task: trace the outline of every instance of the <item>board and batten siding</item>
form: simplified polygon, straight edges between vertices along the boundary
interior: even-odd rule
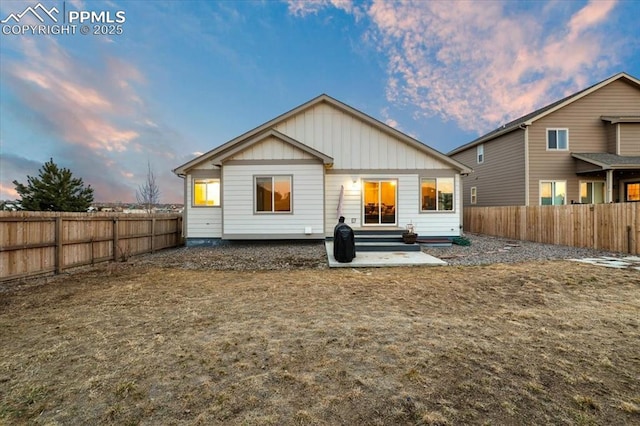
[[[233,156],[232,160],[311,160],[316,159],[312,155],[292,145],[274,137],[270,137],[241,151]]]
[[[222,212],[220,207],[200,206],[196,207],[192,205],[193,189],[193,178],[207,178],[220,179],[220,174],[219,170],[207,169],[209,170],[199,169],[187,174],[185,178],[185,219],[185,238],[220,238],[222,234]]]
[[[477,150],[475,146],[451,156],[456,160],[474,169],[472,173],[462,177],[463,192],[462,196],[463,206],[470,206],[470,187],[477,187],[477,201],[476,206],[525,205],[525,130],[519,129],[514,131],[499,137],[484,145],[484,160],[482,164],[477,164]]]
[[[567,203],[579,199],[579,178],[575,173],[575,163],[570,153],[586,153],[607,152],[609,147],[607,128],[610,124],[601,120],[601,116],[640,116],[640,89],[619,80],[613,82],[534,122],[529,129],[530,205],[540,205],[539,181],[544,180],[563,180],[567,182]],[[569,132],[569,146],[567,151],[548,151],[546,147],[547,128],[567,128]]]
[[[223,165],[223,229],[222,236],[226,239],[253,239],[278,237],[285,239],[311,239],[324,238],[323,165],[319,162],[315,164],[250,164],[232,163]],[[292,213],[255,213],[254,176],[273,176],[276,175],[292,175]],[[312,235],[304,234],[307,227],[311,227]]]
[[[368,123],[362,121],[325,103],[321,103],[278,124],[275,129],[334,159],[333,168],[339,170],[374,169],[439,169],[450,168],[450,166],[373,127]]]
[[[325,224],[325,236],[333,236],[333,230],[337,222],[337,210],[341,186],[345,187],[344,192],[342,211],[346,223],[355,228],[361,228],[363,221],[362,180],[397,180],[397,199],[398,227],[403,228],[410,223],[414,224],[417,233],[422,236],[459,236],[462,213],[462,208],[457,195],[461,189],[460,175],[451,171],[433,170],[424,170],[423,177],[449,177],[454,176],[454,212],[420,212],[420,175],[415,173],[409,174],[326,174],[325,179],[326,209]]]

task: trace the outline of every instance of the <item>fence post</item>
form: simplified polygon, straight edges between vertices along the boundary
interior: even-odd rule
[[[55,273],[60,274],[64,268],[63,241],[63,221],[61,216],[57,216],[55,219]]]
[[[151,221],[151,253],[155,253],[155,231],[156,219],[154,216]]]
[[[118,256],[117,252],[119,248],[118,245],[118,238],[119,240],[118,232],[119,226],[117,217],[113,217],[113,226],[112,233],[113,243],[112,241],[113,249],[113,259],[114,261],[118,261]]]
[[[598,249],[598,231],[599,233],[598,224],[598,217],[596,205],[595,204],[590,206],[590,210],[592,213],[592,218],[593,222],[592,227],[593,231],[593,235],[591,247],[594,249]]]

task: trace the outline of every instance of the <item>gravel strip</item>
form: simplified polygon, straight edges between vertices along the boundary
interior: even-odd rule
[[[589,249],[555,245],[524,241],[519,241],[482,235],[468,234],[464,235],[472,244],[468,246],[453,245],[449,247],[423,247],[424,252],[445,261],[450,265],[479,265],[501,263],[513,263],[537,261],[595,257],[607,256],[616,257],[621,257],[625,254]]]
[[[216,247],[198,247],[171,249],[166,250],[150,255],[145,255],[130,259],[136,264],[179,268],[186,269],[237,270],[241,271],[256,270],[323,269],[328,268],[324,241],[223,241]]]
[[[134,263],[140,265],[171,267],[186,269],[225,270],[237,270],[241,271],[260,270],[313,269],[328,269],[324,241],[304,241],[226,241],[215,247],[199,247],[171,249],[165,250],[152,255],[145,255],[129,259]],[[619,257],[623,254],[595,250],[504,239],[481,235],[465,234],[472,244],[468,246],[453,245],[449,247],[423,247],[424,252],[446,261],[450,265],[478,265],[498,263],[508,263],[606,256]]]

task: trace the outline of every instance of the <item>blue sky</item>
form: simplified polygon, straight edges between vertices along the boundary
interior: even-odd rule
[[[51,157],[94,188],[96,201],[134,201],[136,188],[144,182],[148,161],[158,178],[162,203],[182,202],[183,181],[171,173],[171,169],[315,97],[323,92],[445,153],[506,122],[622,71],[640,78],[640,1],[478,1],[474,2],[424,1],[411,2],[328,0],[298,2],[274,1],[40,1],[46,10],[56,7],[58,22],[76,25],[76,34],[23,34],[22,24],[40,24],[31,13],[3,23],[0,38],[0,199],[15,199],[14,178],[23,183]],[[37,5],[37,1],[1,1],[0,21]],[[124,16],[124,22],[103,25],[122,34],[93,34],[99,13],[105,22]],[[72,21],[69,12],[94,12],[93,21]],[[89,24],[90,34],[80,34],[81,24]]]

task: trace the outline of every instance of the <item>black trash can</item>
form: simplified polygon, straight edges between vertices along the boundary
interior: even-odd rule
[[[341,263],[349,263],[356,257],[355,246],[355,239],[353,230],[344,221],[344,217],[340,217],[340,220],[334,229],[334,237],[333,241],[334,243],[333,250],[334,258]]]

